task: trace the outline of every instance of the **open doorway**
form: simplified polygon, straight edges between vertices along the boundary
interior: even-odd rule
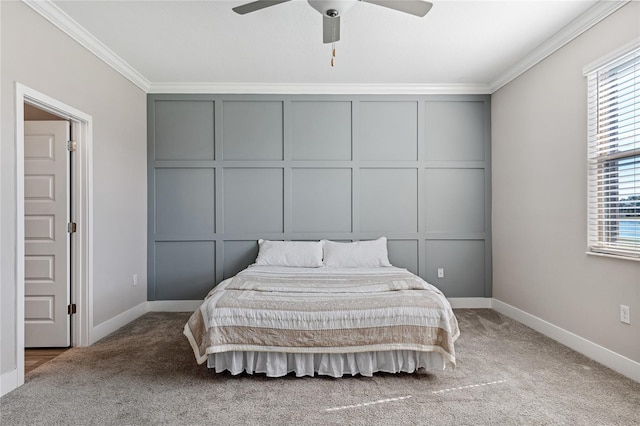
[[[30,126],[25,122],[25,111],[27,117],[33,113],[45,117],[68,123],[71,138],[61,137],[75,143],[74,160],[64,172],[65,176],[74,176],[66,190],[70,202],[68,206],[69,216],[65,215],[63,234],[72,231],[70,240],[73,247],[63,267],[68,270],[70,286],[66,295],[60,297],[67,298],[64,315],[69,321],[68,346],[84,346],[90,344],[90,332],[92,328],[92,243],[92,181],[91,151],[92,120],[91,116],[57,100],[16,82],[16,233],[17,237],[16,258],[17,281],[16,336],[17,386],[24,384],[25,358],[25,314],[37,317],[61,317],[60,313],[46,312],[52,305],[51,298],[41,297],[34,306],[26,307],[25,278],[25,246],[34,236],[41,240],[47,239],[47,227],[50,222],[46,214],[30,214],[40,220],[35,228],[25,227],[25,196],[46,199],[55,180],[40,178],[47,173],[31,173],[36,177],[29,182],[25,179],[30,173],[29,166],[25,167],[25,160],[34,153],[31,145],[25,143],[25,129]],[[27,278],[45,281],[50,278],[56,267],[50,255],[35,255],[40,263],[34,262],[34,271],[28,271]],[[48,138],[43,138],[40,145],[35,145],[41,152],[35,152],[36,157],[44,152],[45,158],[50,144]],[[74,227],[68,225],[68,217],[73,218]],[[73,313],[67,317],[67,308]],[[67,150],[67,140],[63,148]],[[35,183],[34,188],[27,187]]]

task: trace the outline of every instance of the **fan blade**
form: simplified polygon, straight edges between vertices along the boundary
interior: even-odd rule
[[[242,15],[253,12],[259,10],[286,2],[290,1],[292,0],[259,0],[249,3],[248,3],[232,8],[233,11],[237,13]]]
[[[360,0],[363,2],[377,5],[413,15],[421,17],[426,15],[432,7],[432,3],[421,0]]]
[[[340,16],[335,17],[323,16],[323,43],[332,43],[340,40]]]

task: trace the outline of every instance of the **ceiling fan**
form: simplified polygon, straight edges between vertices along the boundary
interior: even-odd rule
[[[355,4],[360,1],[377,5],[398,11],[421,17],[425,16],[432,7],[432,3],[422,0],[308,0],[308,3],[323,16],[323,43],[334,43],[340,39],[340,17]],[[242,15],[290,1],[292,0],[258,0],[235,7],[231,10]]]

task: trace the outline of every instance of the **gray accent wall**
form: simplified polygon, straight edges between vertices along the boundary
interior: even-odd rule
[[[172,95],[148,94],[148,227],[148,300],[190,300],[203,298],[212,287],[254,262],[257,252],[257,239],[358,241],[387,236],[390,260],[396,266],[407,268],[441,289],[449,297],[491,297],[491,238],[490,97],[482,95],[419,96],[365,95]],[[444,268],[444,278],[437,278],[437,268]]]

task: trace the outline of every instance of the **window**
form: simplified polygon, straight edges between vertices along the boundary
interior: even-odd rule
[[[640,258],[640,49],[637,45],[634,49],[599,67],[586,72],[588,83],[588,243],[590,252]]]

